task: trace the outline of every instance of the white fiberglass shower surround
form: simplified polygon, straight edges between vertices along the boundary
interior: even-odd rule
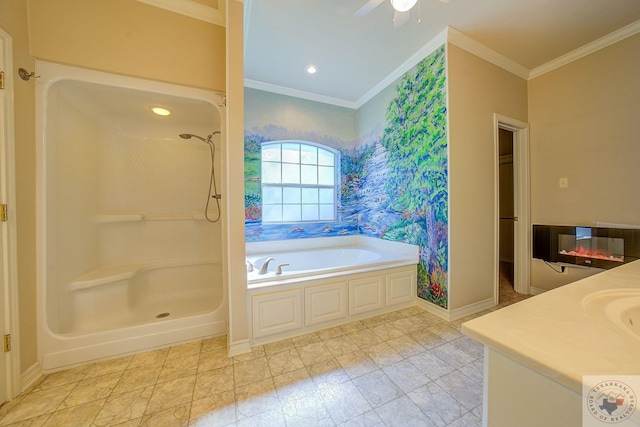
[[[224,111],[222,95],[209,91],[39,62],[37,86],[38,230],[38,341],[39,360],[45,373],[94,360],[109,358],[205,337],[225,334],[227,330],[226,258],[223,243],[225,194],[219,204],[223,212],[219,221],[209,222],[204,211],[210,183],[212,156],[205,137],[219,131],[210,139],[215,148],[215,171],[217,182],[224,184]],[[173,113],[160,117],[150,110],[157,105]],[[208,218],[217,218],[217,203],[210,203]],[[182,139],[179,134],[202,135],[202,138]]]

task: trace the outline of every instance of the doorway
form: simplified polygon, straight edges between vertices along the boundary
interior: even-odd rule
[[[499,304],[501,284],[503,282],[506,290],[510,289],[521,294],[530,294],[530,232],[529,201],[530,197],[529,184],[529,157],[528,124],[511,118],[495,114],[494,119],[495,151],[495,224],[496,235],[494,248],[495,258],[495,288],[494,295],[495,305]]]
[[[514,292],[514,222],[516,221],[514,203],[514,184],[513,161],[513,132],[509,130],[500,128],[498,136],[499,194],[499,302],[503,302],[504,297]]]
[[[17,278],[15,202],[14,141],[14,119],[12,97],[13,92],[12,53],[12,40],[10,35],[0,28],[0,69],[3,73],[3,81],[0,85],[0,204],[6,206],[6,215],[0,217],[0,307],[2,313],[0,317],[0,328],[3,344],[0,348],[0,405],[6,401],[11,400],[18,392],[20,379],[17,346]],[[12,341],[10,349],[6,345]]]

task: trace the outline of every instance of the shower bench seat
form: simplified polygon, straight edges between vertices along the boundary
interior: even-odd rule
[[[74,291],[92,288],[124,280],[130,279],[144,272],[157,269],[171,267],[179,267],[213,263],[220,261],[210,257],[208,258],[197,258],[173,260],[167,260],[152,262],[114,265],[98,267],[83,274],[72,280],[69,285],[69,290]]]

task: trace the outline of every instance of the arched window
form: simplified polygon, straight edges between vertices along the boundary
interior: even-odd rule
[[[337,186],[339,171],[339,152],[323,145],[302,141],[277,141],[263,143],[261,152],[262,218],[263,223],[301,222],[308,221],[336,221]]]

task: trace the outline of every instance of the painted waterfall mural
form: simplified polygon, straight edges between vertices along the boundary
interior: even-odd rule
[[[358,136],[353,138],[349,132],[334,136],[298,128],[300,122],[274,121],[267,125],[246,127],[245,142],[245,213],[247,241],[253,241],[349,234],[363,234],[379,238],[416,244],[420,247],[420,262],[418,266],[418,296],[442,307],[447,308],[448,236],[448,180],[445,48],[442,46],[424,59],[379,95],[361,108],[354,120],[358,125]],[[338,199],[338,221],[273,225],[261,223],[260,148],[261,142],[294,139],[320,143],[340,150],[340,195]],[[335,126],[328,125],[334,133]]]

